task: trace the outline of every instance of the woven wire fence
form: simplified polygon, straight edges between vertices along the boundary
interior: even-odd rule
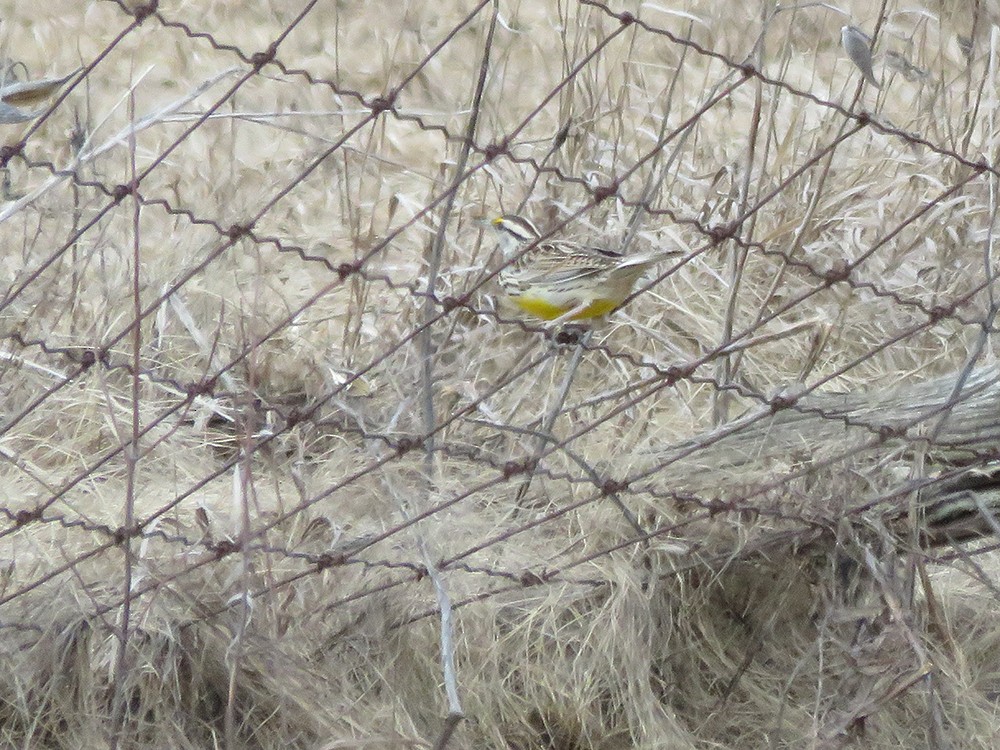
[[[107,638],[111,724],[134,729],[127,686],[139,660],[133,648],[167,611],[178,629],[219,628],[233,675],[249,668],[252,638],[325,633],[315,650],[363,624],[374,601],[391,613],[390,632],[428,626],[441,635],[439,716],[463,716],[455,626],[484,606],[567,589],[602,592],[621,584],[615,564],[634,572],[646,589],[691,575],[718,576],[741,561],[838,551],[886,589],[874,556],[969,564],[992,546],[956,547],[954,541],[994,531],[991,469],[997,450],[993,227],[996,198],[995,61],[986,10],[955,19],[884,6],[871,19],[881,89],[866,84],[838,45],[846,14],[822,3],[726,10],[592,2],[514,9],[495,2],[378,12],[361,4],[308,2],[270,9],[120,2],[93,4],[34,21],[35,38],[8,32],[3,151],[2,427],[4,576],[0,612],[8,661],[74,617]],[[515,316],[498,296],[499,259],[488,220],[503,212],[530,215],[546,234],[633,252],[672,246],[684,253],[649,272],[624,306],[588,331]],[[53,61],[54,41],[77,33],[79,43]],[[223,712],[231,724],[241,682],[235,678]],[[830,721],[841,728],[863,719],[861,708]]]

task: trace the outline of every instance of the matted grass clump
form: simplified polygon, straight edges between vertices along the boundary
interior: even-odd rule
[[[994,353],[998,7],[921,5],[720,3],[338,3],[116,2],[16,4],[3,17],[3,131],[0,457],[0,744],[6,747],[319,748],[405,747],[602,748],[995,747],[999,682],[994,542],[997,375]],[[552,235],[629,252],[682,250],[646,275],[633,300],[588,331],[518,318],[498,295],[496,240],[487,220],[520,212]],[[873,89],[839,46],[845,23],[876,36]]]

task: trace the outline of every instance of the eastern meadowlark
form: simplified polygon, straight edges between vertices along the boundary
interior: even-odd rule
[[[616,309],[631,293],[636,282],[650,266],[666,258],[684,254],[677,250],[627,255],[606,249],[560,240],[539,241],[541,234],[529,220],[515,215],[503,215],[490,222],[500,237],[498,246],[505,262],[510,261],[498,274],[498,281],[509,300],[522,311],[556,325],[572,320],[589,320],[602,317]]]

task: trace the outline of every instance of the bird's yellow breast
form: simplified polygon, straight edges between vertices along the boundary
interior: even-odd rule
[[[555,304],[549,300],[528,293],[510,297],[512,302],[523,311],[531,315],[544,320],[554,320],[570,310],[573,306],[564,306]],[[572,316],[572,320],[584,320],[601,317],[613,311],[620,303],[610,299],[600,298],[591,302],[579,312]]]

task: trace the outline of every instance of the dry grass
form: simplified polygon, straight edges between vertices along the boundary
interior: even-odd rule
[[[87,74],[39,121],[5,126],[4,144],[26,143],[10,160],[0,224],[3,239],[1,488],[0,745],[13,747],[318,748],[429,747],[440,737],[448,710],[440,633],[450,632],[463,715],[450,747],[569,748],[996,747],[997,563],[985,548],[915,546],[916,486],[943,466],[984,467],[994,456],[992,398],[961,393],[955,422],[937,427],[957,373],[971,361],[988,396],[996,380],[988,344],[995,174],[998,140],[995,2],[970,10],[885,3],[876,68],[884,89],[864,88],[837,44],[846,16],[818,5],[765,18],[767,3],[669,2],[623,6],[649,26],[623,25],[598,5],[501,3],[471,153],[458,173],[493,6],[465,20],[470,4],[320,2],[287,34],[260,73],[226,45],[260,53],[295,21],[297,4],[167,1],[139,26],[116,1],[2,4],[1,51],[40,79],[87,65]],[[689,255],[595,332],[584,351],[552,342],[492,307],[493,244],[477,218],[516,209],[567,235],[620,245],[643,207],[629,251],[676,245]],[[880,8],[849,1],[854,24],[872,32]],[[429,562],[455,608],[443,621]],[[392,111],[372,112],[373,99],[399,88]],[[739,71],[761,34],[754,75]],[[974,38],[968,63],[958,37]],[[435,302],[424,306],[433,267]]]

